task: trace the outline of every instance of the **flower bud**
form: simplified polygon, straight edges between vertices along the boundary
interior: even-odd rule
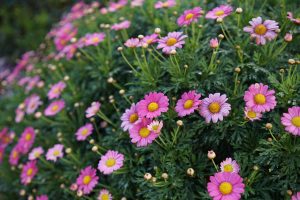
[[[117,49],[118,51],[122,51],[123,49],[123,47],[118,47]]]
[[[77,192],[77,196],[80,197],[84,194],[83,193],[82,190],[78,190]]]
[[[171,56],[172,55],[174,55],[178,52],[174,49],[170,51]]]
[[[224,39],[224,35],[223,34],[219,34],[218,37],[220,39]]]
[[[69,76],[64,76],[64,81],[67,81],[71,78]]]
[[[237,67],[236,66],[235,71],[236,73],[240,73],[241,72],[241,68]]]
[[[155,31],[153,31],[157,34],[160,34],[161,33],[161,29],[159,28],[155,28]]]
[[[292,65],[296,63],[297,62],[293,59],[289,59],[288,62],[288,63]]]
[[[144,37],[144,35],[138,35],[139,40],[140,39],[143,39]]]
[[[146,180],[150,180],[152,177],[153,176],[149,173],[145,173],[144,178]]]
[[[71,192],[72,191],[76,191],[78,189],[78,185],[75,183],[73,183],[70,187]]]
[[[23,188],[22,191],[21,189],[19,193],[20,195],[21,196],[25,196],[26,192]]]
[[[41,117],[42,115],[42,113],[40,112],[36,112],[34,116],[36,117],[34,118],[38,118],[37,119]]]
[[[285,37],[284,35],[284,40],[287,42],[291,42],[293,38],[292,34],[290,33],[286,33]]]
[[[181,120],[179,120],[175,123],[177,123],[177,126],[183,126],[183,121]]]
[[[241,14],[243,11],[243,9],[239,7],[235,9],[237,10],[235,11],[237,14]]]
[[[72,150],[71,148],[67,148],[65,152],[68,154],[69,154],[73,151]]]
[[[187,174],[190,176],[194,176],[195,172],[193,168],[188,168],[187,170]]]
[[[92,138],[89,142],[90,144],[94,144],[95,142],[94,138],[93,140]]]
[[[253,170],[258,171],[259,169],[259,168],[256,164],[253,168]]]
[[[93,153],[94,152],[98,151],[98,147],[97,146],[93,146],[92,149]]]
[[[210,40],[210,47],[214,49],[218,47],[219,45],[218,39],[216,38],[214,38]]]
[[[272,124],[271,123],[267,123],[265,126],[266,128],[270,130],[271,128],[272,130]]]
[[[287,190],[287,194],[290,196],[292,196],[292,194],[293,194],[291,190]]]
[[[168,174],[166,173],[162,173],[161,177],[164,179],[168,179]]]
[[[212,150],[208,151],[208,154],[207,155],[209,159],[214,159],[216,156],[215,152]]]
[[[223,21],[223,19],[221,18],[217,18],[216,22],[217,20],[217,23],[222,23]]]

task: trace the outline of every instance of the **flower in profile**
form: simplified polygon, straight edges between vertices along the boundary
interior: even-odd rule
[[[143,5],[144,4],[144,0],[132,0],[131,3],[131,7],[139,7]]]
[[[208,19],[218,19],[218,18],[222,19],[228,16],[232,13],[233,9],[231,6],[227,5],[221,5],[209,11],[208,12],[205,17]]]
[[[198,109],[201,102],[200,97],[201,99],[201,94],[197,94],[196,91],[193,90],[193,91],[186,92],[182,94],[181,99],[180,99],[177,101],[175,109],[178,114],[178,116],[182,117],[188,115],[192,114],[194,111]]]
[[[65,106],[65,104],[64,100],[56,100],[58,101],[53,101],[45,110],[44,112],[45,116],[53,116],[60,112]]]
[[[37,196],[36,199],[37,200],[48,200],[48,196],[46,195],[39,195],[41,196]]]
[[[39,96],[35,94],[32,94],[32,95],[26,98],[24,102],[26,108],[26,112],[27,114],[31,114],[35,112],[40,105],[42,105],[42,101],[41,101]]]
[[[217,93],[208,95],[210,96],[202,100],[202,103],[200,107],[200,115],[205,118],[206,123],[210,123],[211,120],[214,124],[215,123],[219,120],[219,121],[223,121],[223,117],[225,116],[225,117],[229,115],[229,111],[231,110],[231,105],[226,101],[228,100],[225,94],[221,95],[220,93]]]
[[[116,151],[110,150],[105,154],[106,155],[101,156],[101,158],[98,164],[98,169],[104,174],[110,174],[119,169],[123,166],[124,159],[124,155]]]
[[[20,152],[18,144],[16,145],[15,145],[13,149],[12,149],[9,157],[9,161],[10,165],[15,166],[18,164],[20,156]]]
[[[35,140],[35,132],[33,128],[34,127],[27,127],[23,132],[20,138],[19,139],[18,143],[19,147],[19,151],[24,154],[28,153],[33,144]]]
[[[167,1],[162,2],[164,1],[159,1],[156,3],[155,3],[154,7],[157,9],[163,8],[167,8],[176,6],[176,0],[165,0]]]
[[[56,162],[58,158],[62,158],[64,155],[63,151],[64,147],[62,144],[55,144],[57,145],[53,145],[55,146],[49,149],[48,150],[46,155],[46,159],[49,160]]]
[[[78,186],[78,190],[84,191],[83,192],[83,194],[87,194],[91,193],[94,187],[98,184],[98,180],[99,178],[96,174],[96,169],[92,168],[92,166],[89,166],[84,169],[82,169],[78,178],[77,179],[76,183]]]
[[[258,113],[266,112],[270,111],[270,110],[275,108],[276,104],[275,90],[268,90],[268,86],[261,83],[254,83],[256,84],[252,84],[245,93],[244,95],[244,99],[248,108],[255,112],[260,112]]]
[[[257,46],[258,45],[265,45],[267,40],[271,41],[272,40],[276,38],[277,34],[276,32],[279,28],[278,24],[276,21],[272,20],[265,20],[264,23],[261,17],[256,17],[258,18],[254,18],[249,22],[251,26],[244,27],[243,31],[250,33],[251,38],[255,38]]]
[[[300,108],[299,106],[295,106],[288,109],[288,113],[284,113],[282,117],[281,118],[281,123],[285,126],[285,130],[290,133],[296,136],[300,136]]]
[[[207,186],[208,192],[210,197],[214,200],[237,200],[241,199],[241,194],[245,193],[244,192],[245,185],[243,183],[243,179],[236,173],[223,172],[219,172],[215,174],[213,175],[215,176],[210,176],[210,181]]]
[[[219,45],[218,39],[216,38],[212,38],[210,41],[210,47],[214,49],[218,47]]]
[[[148,45],[156,43],[158,40],[158,34],[154,34],[156,33],[149,35],[148,35],[144,37],[143,38],[140,42],[142,47],[144,45],[146,45],[144,44]]]
[[[177,20],[177,24],[180,26],[188,25],[192,23],[193,22],[197,22],[200,17],[201,17],[202,13],[202,8],[200,7],[195,7],[195,8],[188,10],[184,11],[184,12]]]
[[[223,172],[238,173],[240,169],[240,168],[236,161],[234,160],[231,159],[233,158],[226,158],[225,161],[221,162],[220,165],[221,171]]]
[[[39,158],[44,152],[43,148],[40,146],[41,147],[37,147],[33,149],[32,150],[29,154],[29,160],[35,160]]]
[[[61,93],[64,89],[66,86],[66,85],[63,81],[59,81],[59,82],[53,85],[49,91],[47,95],[49,100],[60,97]]]
[[[27,185],[32,181],[33,177],[37,174],[38,170],[38,169],[36,165],[36,161],[30,161],[28,162],[23,166],[21,174],[21,182],[23,185]]]
[[[110,12],[114,12],[120,9],[126,5],[127,4],[127,0],[120,0],[116,2],[110,2],[109,4],[108,11]]]
[[[97,200],[112,200],[113,198],[111,194],[108,190],[104,189],[101,189],[97,198]]]
[[[131,109],[126,109],[122,116],[121,115],[121,119],[122,123],[121,126],[124,131],[130,130],[133,126],[135,124],[140,121],[139,118],[137,111],[137,108],[135,104],[132,104],[130,108]]]
[[[160,134],[161,130],[163,126],[163,121],[161,121],[155,120],[151,122],[147,127],[150,132],[153,132],[157,134]]]
[[[162,49],[163,52],[170,55],[172,50],[176,50],[176,48],[180,48],[181,49],[185,43],[184,39],[187,38],[187,35],[183,35],[183,32],[169,32],[167,36],[163,37],[160,40],[159,38],[157,49]]]
[[[25,113],[23,110],[24,109],[17,108],[15,111],[16,115],[15,118],[15,122],[18,123],[22,121],[24,117]]]
[[[117,31],[125,29],[128,29],[130,27],[131,23],[130,21],[126,20],[119,23],[116,23],[111,26],[111,29]]]
[[[292,200],[300,200],[300,192],[298,192],[292,196],[291,199]]]
[[[90,118],[96,115],[99,110],[101,106],[100,102],[92,102],[91,106],[87,108],[85,112],[86,112],[86,118]]]
[[[78,137],[76,138],[78,141],[82,141],[86,140],[87,137],[92,134],[93,130],[93,125],[90,123],[88,123],[78,129],[75,135]]]
[[[85,46],[92,46],[90,45],[96,46],[105,39],[105,34],[103,33],[95,33],[91,34],[87,34],[85,37]]]
[[[55,58],[58,60],[62,58],[66,58],[68,60],[72,59],[76,52],[78,46],[76,45],[78,44],[69,44],[71,45],[66,45],[59,53]]]
[[[139,46],[140,42],[138,38],[131,38],[127,40],[124,44],[126,47],[131,48],[135,48]]]
[[[251,121],[260,120],[262,116],[262,114],[258,112],[254,112],[254,111],[246,107],[245,106],[244,113],[246,118]]]
[[[299,18],[295,18],[293,17],[293,13],[292,12],[288,12],[287,14],[287,18],[292,22],[298,25],[300,25],[300,16]]]

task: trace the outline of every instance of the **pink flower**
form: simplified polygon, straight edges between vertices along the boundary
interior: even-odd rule
[[[139,118],[137,111],[136,106],[135,104],[132,104],[130,108],[131,109],[126,109],[122,116],[121,117],[122,122],[121,126],[124,131],[130,130],[133,126],[135,124],[139,122],[140,121]]]
[[[30,161],[28,162],[23,166],[21,174],[21,182],[23,185],[27,185],[32,181],[33,177],[37,174],[38,170],[38,169],[36,165],[36,161]]]
[[[275,90],[268,90],[268,86],[261,83],[254,83],[256,84],[252,84],[245,93],[244,95],[244,99],[247,107],[255,112],[259,112],[259,113],[263,112],[267,112],[275,108],[276,104]]]
[[[155,5],[154,7],[157,9],[163,8],[167,8],[176,6],[176,1],[174,0],[169,0],[162,2],[163,1],[158,1]]]
[[[114,12],[120,9],[126,5],[127,4],[127,0],[120,0],[117,2],[110,2],[109,5],[109,9],[108,7],[109,12]]]
[[[175,109],[179,116],[181,117],[192,114],[198,108],[201,103],[200,97],[201,99],[201,94],[197,94],[196,91],[193,90],[193,91],[186,92],[182,94],[181,99],[178,100],[176,105]]]
[[[202,8],[200,7],[197,7],[193,8],[194,9],[184,11],[184,12],[177,20],[177,24],[180,26],[188,25],[192,23],[193,22],[197,22],[200,17],[201,17],[202,13]]]
[[[131,3],[131,7],[139,7],[143,5],[144,4],[144,0],[132,0]]]
[[[16,112],[15,121],[17,123],[21,122],[23,120],[25,113],[22,109],[18,108],[17,108],[15,112]]]
[[[210,41],[210,47],[214,49],[218,47],[219,45],[218,39],[216,38],[212,38]]]
[[[262,114],[258,112],[254,112],[254,111],[246,107],[245,106],[244,113],[246,118],[251,121],[260,120],[262,116]]]
[[[223,121],[223,117],[225,116],[225,117],[229,115],[229,111],[231,110],[231,105],[226,101],[228,100],[225,94],[221,95],[220,93],[217,93],[213,94],[209,94],[209,97],[202,100],[202,103],[200,107],[200,115],[205,118],[206,123],[210,123],[211,120],[215,124],[218,120]]]
[[[295,106],[288,109],[288,113],[284,113],[282,117],[281,118],[281,123],[285,126],[285,130],[290,133],[296,136],[300,136],[300,108],[299,106]]]
[[[220,167],[222,172],[238,173],[240,169],[240,168],[236,161],[234,160],[231,159],[233,158],[226,158],[226,160],[220,163]]]
[[[119,169],[123,166],[124,159],[124,155],[116,151],[110,150],[105,154],[106,155],[101,156],[101,158],[98,164],[98,169],[104,174],[110,174]]]
[[[82,141],[86,140],[87,137],[92,134],[93,130],[93,125],[90,123],[88,123],[78,129],[75,135],[78,137],[76,138],[78,141]]]
[[[24,154],[28,153],[33,144],[35,140],[35,132],[33,128],[31,127],[27,127],[23,132],[20,138],[19,139],[18,144],[20,148],[19,149],[20,152]]]
[[[220,18],[222,19],[228,16],[232,13],[233,9],[231,6],[227,5],[222,5],[220,6],[215,8],[209,11],[208,12],[205,17],[208,19],[215,19]]]
[[[4,155],[5,149],[5,147],[0,146],[0,165],[2,163]]]
[[[99,110],[101,106],[100,102],[92,102],[91,106],[87,108],[86,112],[85,110],[86,114],[86,118],[90,118],[96,115]]]
[[[284,35],[284,40],[287,42],[291,42],[293,38],[293,35],[290,33],[286,33],[285,37]]]
[[[36,199],[37,200],[48,200],[48,196],[46,195],[39,195],[41,196],[37,196]]]
[[[130,21],[126,20],[119,23],[116,23],[111,26],[111,29],[116,31],[120,30],[127,29],[130,27],[131,23]]]
[[[44,112],[45,116],[53,116],[60,112],[65,106],[65,104],[64,100],[56,100],[58,101],[53,101],[45,110]]]
[[[131,38],[127,40],[124,44],[125,46],[130,48],[134,48],[138,47],[140,42],[138,38]]]
[[[167,54],[170,54],[172,50],[176,50],[176,48],[180,48],[181,49],[185,43],[184,39],[187,38],[187,35],[183,35],[183,32],[171,32],[165,37],[161,37],[163,38],[159,39],[157,49],[162,49],[163,52]]]
[[[0,147],[6,148],[4,147],[6,147],[12,142],[15,135],[16,134],[12,131],[8,132],[8,128],[6,127],[5,127],[1,130],[0,135]]]
[[[87,194],[91,193],[94,187],[98,184],[98,180],[99,178],[96,174],[96,169],[92,168],[92,166],[89,166],[84,169],[81,170],[79,177],[78,177],[76,182],[78,186],[78,190],[84,191],[83,192],[83,194]]]
[[[111,194],[108,190],[104,189],[100,190],[100,192],[97,198],[97,200],[112,200],[113,198]]]
[[[49,91],[47,95],[49,100],[56,98],[60,97],[60,96],[62,92],[66,86],[66,85],[63,81],[59,81],[59,82],[53,85]]]
[[[245,186],[243,183],[243,179],[236,173],[220,172],[213,175],[215,176],[210,176],[210,182],[208,183],[207,188],[209,195],[214,200],[240,200],[241,198],[241,194],[245,192],[244,191]]]
[[[292,196],[291,199],[292,200],[300,200],[300,192],[298,192]]]
[[[150,92],[149,94],[145,95],[144,99],[140,101],[137,103],[137,107],[138,115],[141,117],[154,118],[159,116],[163,113],[168,111],[169,101],[168,97],[163,94],[164,93]]]
[[[132,143],[136,143],[138,147],[142,147],[147,146],[147,145],[152,143],[159,135],[160,134],[156,134],[154,131],[150,131],[148,128],[148,125],[150,125],[151,121],[150,119],[146,119],[144,118],[138,123],[133,126],[129,131],[130,136],[131,140]]]
[[[295,18],[293,17],[293,13],[289,12],[287,14],[287,18],[292,22],[298,25],[300,25],[300,16],[299,18]]]
[[[94,34],[90,34],[86,35],[85,46],[92,46],[90,45],[96,46],[105,39],[105,34],[103,33],[92,33]]]
[[[26,98],[24,102],[25,103],[26,111],[27,114],[31,114],[35,112],[40,105],[42,105],[42,101],[41,101],[39,96],[35,94],[32,94],[32,95]]]
[[[64,147],[62,144],[55,144],[57,145],[53,145],[55,146],[49,149],[48,150],[46,155],[46,159],[48,160],[52,160],[52,161],[56,162],[58,158],[62,158],[64,155],[63,151]]]
[[[152,121],[148,126],[147,124],[147,129],[151,132],[153,132],[157,134],[160,134],[161,130],[163,126],[163,121],[159,121],[156,120]]]
[[[33,149],[32,150],[29,154],[29,160],[35,160],[39,158],[44,152],[43,148],[40,146],[41,147],[37,147]]]
[[[19,148],[21,148],[17,145],[15,145],[13,149],[12,149],[9,157],[9,161],[10,165],[15,166],[17,165],[20,157],[20,153]]]
[[[77,45],[75,44],[69,44],[71,45],[66,45],[59,53],[59,54],[54,58],[58,60],[62,58],[66,58],[68,60],[72,59],[75,54],[77,50]]]
[[[156,43],[158,40],[158,34],[153,34],[145,36],[140,42],[142,47],[145,43],[146,44],[148,45]]]
[[[265,45],[267,40],[271,41],[271,40],[275,39],[277,35],[276,31],[279,29],[278,24],[276,21],[272,20],[266,20],[263,22],[261,17],[256,17],[258,18],[254,18],[249,22],[251,26],[244,27],[243,31],[250,33],[251,37],[256,39],[256,44],[259,45]]]

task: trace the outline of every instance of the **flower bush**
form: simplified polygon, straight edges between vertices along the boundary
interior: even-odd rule
[[[39,49],[24,54],[17,64],[15,70],[2,81],[1,113],[0,152],[0,192],[11,199],[133,199],[211,199],[215,200],[260,199],[299,199],[300,135],[300,109],[299,105],[300,89],[299,19],[295,17],[300,11],[295,1],[238,1],[168,1],[120,0],[101,4],[96,1],[88,4],[81,2],[75,4],[50,31]]]

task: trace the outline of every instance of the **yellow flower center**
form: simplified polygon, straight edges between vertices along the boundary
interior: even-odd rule
[[[261,24],[259,26],[258,24],[255,28],[254,32],[259,35],[264,35],[267,31],[267,29],[265,25]]]
[[[153,39],[148,39],[146,42],[147,44],[151,44],[153,41]]]
[[[57,87],[56,87],[53,92],[56,94],[59,94],[60,93],[60,89]]]
[[[109,200],[109,195],[107,194],[102,194],[101,196],[101,200]]]
[[[162,5],[162,7],[168,7],[169,5],[169,3],[168,2],[164,2]]]
[[[297,127],[300,127],[300,116],[296,116],[298,117],[293,117],[292,120],[292,124]]]
[[[189,20],[193,18],[194,14],[190,13],[186,15],[185,20]]]
[[[99,42],[99,38],[95,37],[92,39],[93,44],[94,43],[98,43]]]
[[[184,105],[184,109],[188,109],[192,108],[194,101],[192,100],[189,100],[185,101]]]
[[[86,128],[83,130],[82,130],[81,134],[84,136],[88,133],[88,129]]]
[[[175,38],[169,38],[167,41],[167,46],[172,46],[177,43],[177,39]]]
[[[116,160],[112,158],[109,158],[106,162],[106,166],[109,167],[111,167],[115,165],[116,164]]]
[[[17,158],[18,154],[17,150],[16,152],[15,150],[13,153],[13,158]]]
[[[31,137],[31,134],[29,133],[27,133],[25,137],[26,142],[27,141],[30,141]]]
[[[27,176],[31,176],[33,172],[33,169],[31,168],[27,170]]]
[[[139,130],[139,134],[142,138],[146,138],[150,133],[150,131],[145,127],[144,127]]]
[[[159,125],[154,125],[153,124],[152,129],[156,131],[157,130],[158,130]]]
[[[153,102],[149,104],[148,107],[148,111],[153,112],[157,110],[159,106],[156,102]]]
[[[37,158],[41,155],[40,154],[39,152],[35,152],[34,155],[35,158]]]
[[[58,105],[53,105],[55,106],[52,106],[51,110],[54,112],[56,112],[58,109],[59,108]]]
[[[266,97],[262,94],[258,94],[254,96],[254,100],[256,104],[262,105],[266,103]]]
[[[137,113],[134,113],[130,115],[129,119],[130,123],[133,123],[137,121],[138,120],[138,116]]]
[[[57,157],[58,156],[60,155],[60,151],[56,150],[53,152],[53,155]]]
[[[218,102],[214,102],[210,104],[209,107],[209,111],[212,113],[218,113],[220,111],[221,107],[219,103]]]
[[[256,118],[256,113],[253,111],[248,111],[247,114],[248,117],[252,119],[252,118]]]
[[[220,11],[216,11],[215,14],[216,16],[220,16],[224,15],[224,11],[222,10],[218,10]]]
[[[227,182],[222,182],[219,186],[219,191],[224,195],[230,194],[231,193],[233,188],[231,183]]]
[[[3,156],[3,153],[1,151],[0,153],[0,158],[4,157]]]
[[[91,176],[87,175],[88,176],[84,176],[83,180],[83,184],[87,185],[88,184],[91,182]]]
[[[230,164],[228,164],[224,166],[224,171],[227,172],[233,172],[233,166]]]

